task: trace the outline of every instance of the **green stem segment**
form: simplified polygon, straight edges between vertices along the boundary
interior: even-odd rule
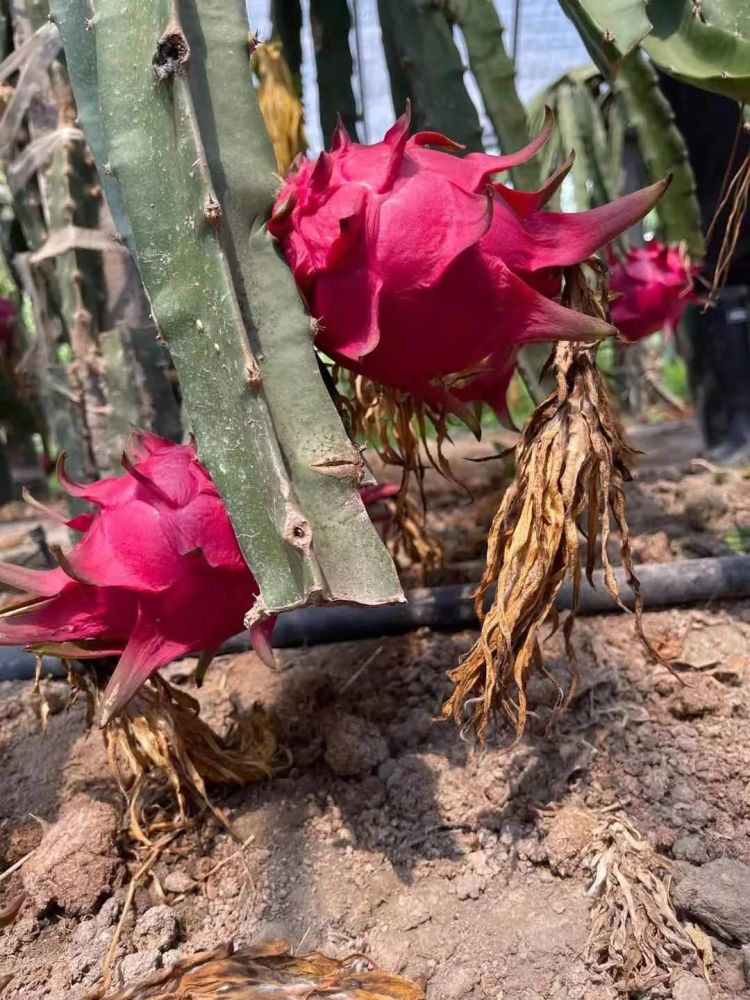
[[[676,244],[685,239],[689,253],[696,259],[703,256],[705,249],[700,208],[696,194],[695,180],[684,139],[674,123],[674,114],[659,85],[656,71],[640,50],[635,50],[623,60],[613,85],[617,96],[623,100],[629,121],[635,128],[649,183],[662,178],[671,172],[674,178],[657,209],[665,242]]]
[[[440,5],[429,0],[378,0],[378,7],[393,99],[397,114],[403,112],[406,99],[411,100],[413,125],[416,130],[433,130],[441,132],[465,146],[467,152],[482,151],[481,128],[477,112],[464,84],[464,69],[460,54],[453,39],[450,25]]]
[[[353,63],[349,42],[351,19],[347,0],[310,0],[310,15],[316,62],[320,120],[324,141],[327,146],[336,126],[338,114],[351,135],[356,136],[357,110],[352,84]]]
[[[87,458],[86,479],[115,474],[120,456],[112,462],[112,453],[117,450],[110,438],[106,386],[98,344],[99,322],[104,298],[101,252],[72,245],[57,254],[54,259],[61,314],[72,349],[71,381],[80,397]],[[48,177],[47,194],[50,240],[57,235],[63,238],[75,228],[93,231],[98,229],[101,197],[94,162],[81,139],[67,140],[53,155]],[[51,70],[59,111],[58,126],[63,127],[75,123],[75,110],[70,89],[61,66],[55,65]]]
[[[99,121],[82,120],[85,131],[101,129],[106,139],[108,167],[118,184],[132,229],[139,267],[158,327],[169,346],[205,463],[224,498],[239,541],[261,587],[260,615],[317,600],[375,604],[403,599],[393,566],[357,495],[364,462],[347,438],[316,369],[310,325],[291,275],[262,226],[274,198],[274,160],[247,67],[247,25],[242,0],[130,0],[99,0],[90,31],[67,32],[65,13],[83,20],[89,16],[87,0],[52,0],[53,13],[59,20],[75,90],[96,87],[79,105]],[[92,64],[91,45],[97,73],[81,71]]]
[[[526,145],[530,138],[526,110],[518,95],[515,84],[516,70],[514,60],[507,54],[504,44],[504,28],[492,0],[448,0],[448,10],[458,25],[464,37],[469,56],[470,67],[478,85],[487,114],[491,121],[503,153],[512,152]],[[514,184],[519,188],[532,190],[539,185],[540,173],[537,162],[531,160],[512,169],[511,174]]]
[[[272,24],[272,31],[274,36],[280,39],[284,55],[291,72],[297,96],[302,98],[302,54],[301,37],[303,22],[300,0],[272,0],[271,6]]]

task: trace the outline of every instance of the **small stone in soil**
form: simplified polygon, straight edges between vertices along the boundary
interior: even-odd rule
[[[57,821],[50,825],[34,854],[22,869],[23,886],[39,912],[52,904],[68,915],[81,915],[93,912],[102,896],[109,895],[109,889],[119,864],[115,844],[118,821],[114,808],[106,802],[92,799],[82,793],[70,799]]]
[[[677,907],[690,915],[721,936],[730,939],[736,939],[745,944],[750,943],[750,866],[724,857],[706,864],[699,868],[690,866],[674,891],[674,901]]]
[[[129,985],[138,982],[161,966],[161,956],[156,949],[149,949],[124,956],[120,964],[119,971],[123,985]]]
[[[583,852],[591,843],[597,825],[596,818],[589,811],[575,804],[568,804],[559,809],[553,819],[543,844],[550,867],[556,873],[563,876],[571,875],[579,866]]]
[[[160,904],[149,908],[138,918],[133,933],[133,942],[136,946],[151,950],[164,951],[172,947],[177,941],[179,929],[176,917],[170,906]]]
[[[674,843],[672,848],[672,852],[675,859],[687,861],[700,866],[709,860],[709,855],[705,844],[702,838],[693,834],[685,834],[677,839]]]
[[[185,872],[181,870],[173,870],[168,873],[163,880],[162,884],[164,889],[169,892],[176,894],[185,894],[191,892],[196,886],[194,880]]]
[[[384,762],[389,756],[388,745],[379,728],[372,723],[353,715],[345,715],[331,721],[326,737],[325,761],[334,773],[343,777],[352,777],[367,774]]]
[[[707,983],[702,979],[696,976],[688,974],[682,974],[675,982],[672,988],[672,1000],[711,1000],[711,993]]]

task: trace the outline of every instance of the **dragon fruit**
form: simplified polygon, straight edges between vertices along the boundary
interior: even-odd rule
[[[15,304],[9,300],[0,298],[0,342],[11,343],[15,336],[15,323],[17,314],[17,310]]]
[[[42,571],[0,563],[0,580],[32,596],[0,616],[0,644],[22,645],[75,659],[120,656],[103,697],[101,724],[124,707],[153,671],[184,654],[215,651],[222,642],[243,629],[243,619],[260,591],[243,557],[222,500],[205,468],[197,461],[195,445],[178,445],[149,432],[135,431],[122,460],[125,474],[80,486],[67,477],[62,456],[58,464],[59,481],[68,494],[93,504],[94,512],[80,514],[65,523],[83,535],[67,554],[58,553],[59,567]],[[251,639],[258,655],[269,661],[271,618],[251,628]]]
[[[622,260],[613,264],[609,288],[618,294],[611,305],[611,319],[626,341],[636,342],[658,331],[673,333],[688,302],[700,300],[693,290],[693,279],[701,268],[689,265],[678,247],[665,245],[657,241],[653,241],[646,246],[631,248]]]
[[[278,196],[269,224],[270,233],[279,241],[316,323],[316,346],[340,364],[379,383],[395,386],[444,409],[460,412],[466,402],[486,402],[500,414],[505,412],[505,394],[517,349],[527,342],[556,339],[592,340],[616,332],[602,320],[565,308],[558,301],[564,268],[584,261],[650,210],[665,190],[667,180],[588,212],[569,214],[542,211],[571,166],[566,163],[538,192],[521,192],[492,179],[496,174],[530,158],[543,147],[554,125],[549,110],[539,136],[523,149],[506,157],[474,153],[461,158],[453,154],[461,147],[436,132],[422,132],[409,137],[408,109],[379,143],[364,146],[352,141],[340,123],[333,139],[331,152],[294,164]]]

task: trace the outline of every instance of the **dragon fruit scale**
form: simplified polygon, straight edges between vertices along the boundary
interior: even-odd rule
[[[460,410],[463,403],[486,402],[501,415],[505,410],[505,394],[517,348],[531,341],[562,339],[591,340],[616,333],[605,321],[563,307],[556,299],[562,288],[562,268],[581,263],[646,214],[664,193],[668,179],[591,211],[571,214],[543,211],[570,168],[571,159],[536,192],[517,191],[493,179],[496,174],[530,158],[542,148],[554,126],[548,109],[541,132],[526,148],[507,156],[473,153],[459,159],[455,142],[433,131],[409,135],[409,109],[376,144],[354,143],[340,123],[334,135],[331,151],[293,165],[275,203],[268,230],[280,243],[316,323],[316,346],[346,368],[449,409]]]

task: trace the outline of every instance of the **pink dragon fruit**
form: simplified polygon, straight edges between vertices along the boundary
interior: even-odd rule
[[[80,514],[66,523],[83,536],[65,556],[59,554],[59,567],[44,571],[0,563],[0,580],[33,596],[0,617],[0,644],[18,644],[72,658],[120,657],[105,693],[101,713],[102,724],[127,703],[153,671],[184,654],[216,650],[223,641],[242,630],[244,616],[258,596],[258,587],[242,555],[224,505],[206,469],[197,461],[195,445],[178,445],[147,432],[136,431],[122,460],[125,474],[81,486],[67,478],[62,459],[58,463],[59,480],[68,494],[91,503],[96,512]],[[251,628],[251,639],[257,653],[267,662],[271,656],[270,637],[272,619]]]
[[[673,334],[688,302],[700,300],[693,290],[693,279],[700,269],[687,263],[678,247],[665,245],[655,240],[646,246],[631,248],[623,259],[615,263],[611,271],[610,289],[618,294],[611,304],[611,319],[625,340],[635,342],[659,331]]]
[[[505,157],[474,153],[462,158],[452,155],[459,147],[443,135],[425,131],[409,138],[408,110],[378,143],[367,146],[353,143],[341,124],[334,135],[331,153],[322,153],[315,163],[303,159],[290,171],[274,207],[268,230],[278,239],[317,324],[316,345],[340,364],[377,382],[395,386],[446,409],[460,411],[464,402],[484,401],[501,414],[517,348],[531,341],[557,339],[594,339],[616,332],[607,323],[563,307],[555,299],[561,288],[563,268],[583,261],[643,216],[660,199],[668,180],[586,213],[565,214],[542,211],[570,167],[568,163],[537,192],[520,192],[492,179],[494,175],[532,157],[548,139],[554,122],[548,111],[541,134],[523,150]]]

